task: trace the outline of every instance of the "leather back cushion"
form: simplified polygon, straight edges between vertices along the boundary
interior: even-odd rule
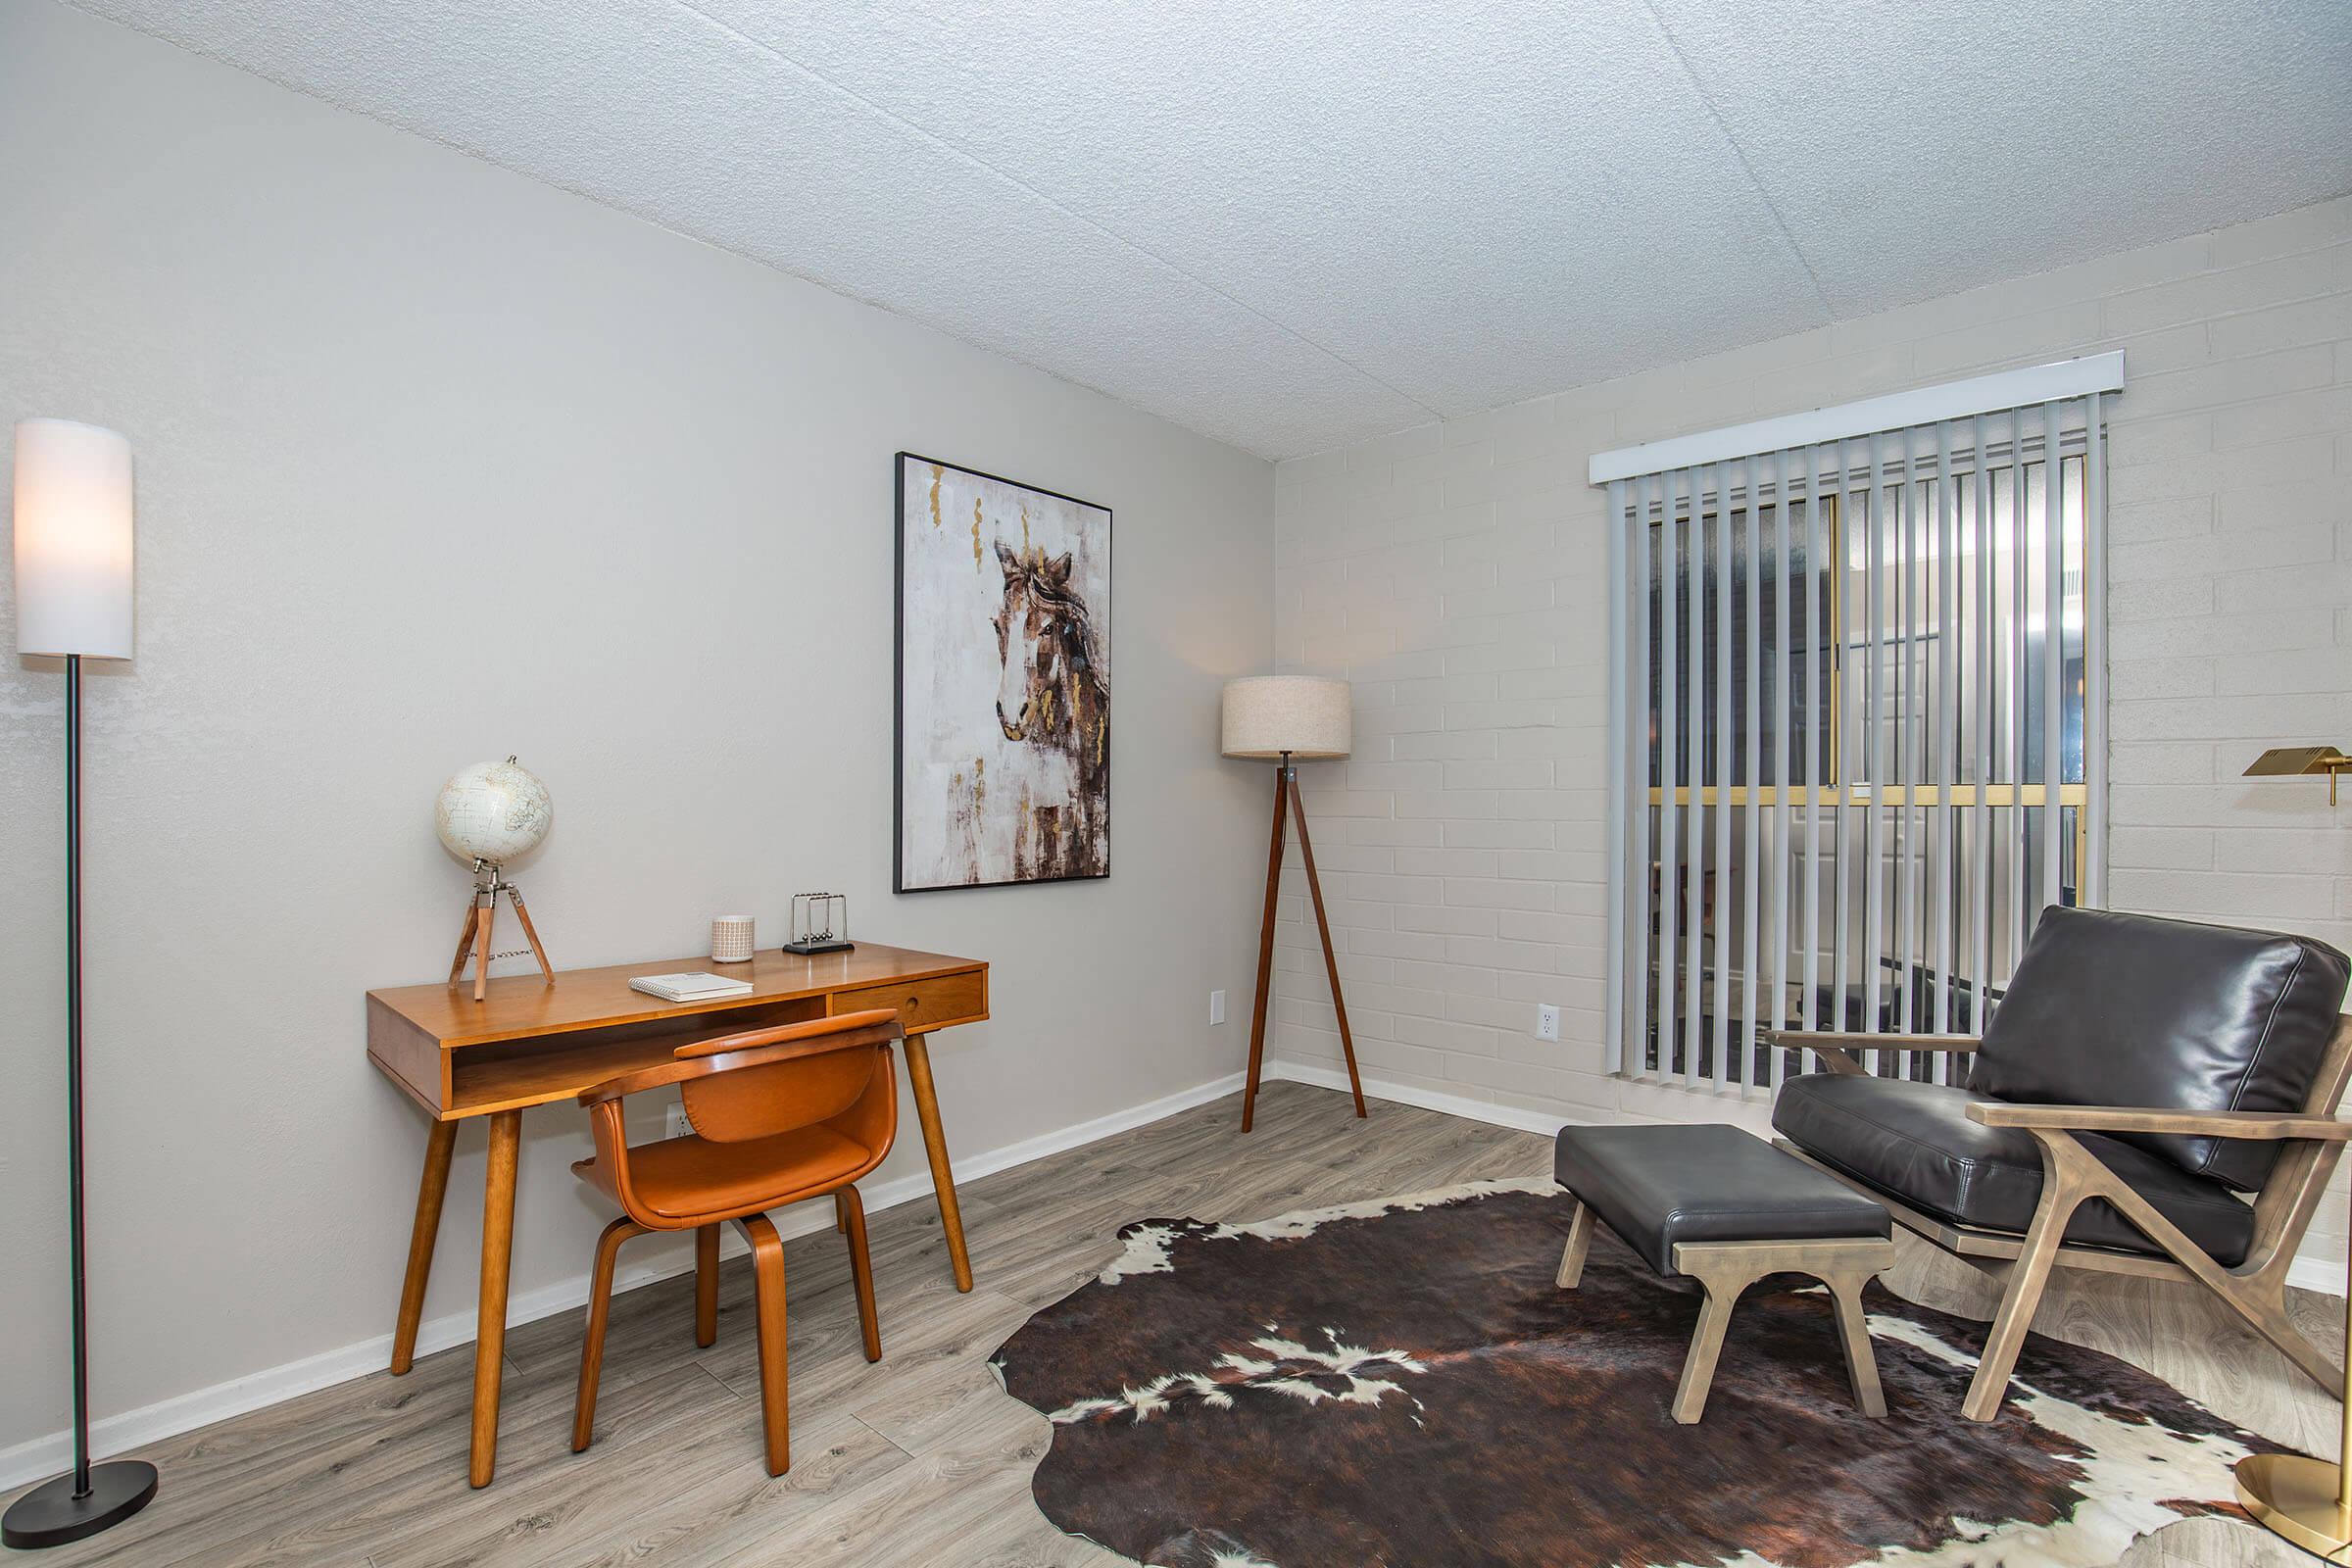
[[[2337,1022],[2352,965],[2335,948],[2305,938],[2102,910],[2052,907],[2044,911],[2007,992],[1984,1032],[1969,1086],[1975,1093],[2012,1102],[2206,1110],[2302,1111]],[[2130,1140],[2194,1173],[2248,1191],[2259,1187],[2277,1156],[2276,1143],[2166,1135],[2132,1135]]]

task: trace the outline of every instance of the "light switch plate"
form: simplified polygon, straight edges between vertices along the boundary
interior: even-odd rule
[[[1556,1004],[1539,1004],[1537,1010],[1537,1038],[1556,1043],[1560,1038],[1560,1009]]]
[[[1225,1023],[1226,992],[1220,989],[1209,992],[1209,1023],[1213,1026]]]

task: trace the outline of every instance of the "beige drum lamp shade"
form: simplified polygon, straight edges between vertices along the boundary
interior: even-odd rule
[[[1345,680],[1308,676],[1260,676],[1230,680],[1223,688],[1222,754],[1229,758],[1278,760],[1286,751],[1296,760],[1345,759],[1351,751],[1350,688]]]
[[[128,659],[133,656],[133,500],[131,449],[125,437],[113,430],[62,418],[29,418],[16,426],[13,519],[18,649],[21,655]]]
[[[1269,1008],[1280,887],[1285,865],[1287,826],[1295,818],[1298,854],[1307,878],[1334,1009],[1357,1117],[1366,1115],[1337,957],[1316,867],[1296,760],[1347,759],[1352,746],[1351,693],[1345,680],[1301,675],[1243,677],[1225,683],[1222,702],[1222,753],[1226,758],[1275,760],[1273,808],[1250,1053],[1245,1081],[1241,1129],[1246,1135],[1252,1126],[1254,1101],[1261,1075]]]

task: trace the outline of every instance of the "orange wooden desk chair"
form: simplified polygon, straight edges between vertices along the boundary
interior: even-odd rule
[[[591,1114],[596,1157],[576,1163],[574,1171],[624,1210],[601,1235],[595,1257],[572,1446],[578,1452],[590,1445],[614,1264],[621,1242],[650,1231],[697,1232],[696,1343],[708,1348],[716,1338],[716,1271],[720,1223],[736,1220],[753,1249],[765,1442],[770,1474],[789,1469],[785,1279],[781,1239],[763,1211],[809,1198],[834,1195],[838,1227],[848,1235],[866,1360],[878,1362],[881,1352],[862,1204],[854,1182],[880,1163],[895,1140],[897,1117],[892,1043],[904,1035],[894,1010],[880,1009],[728,1035],[678,1048],[675,1061],[615,1077],[578,1096]],[[627,1095],[675,1084],[694,1133],[630,1149],[625,1139],[621,1102]]]

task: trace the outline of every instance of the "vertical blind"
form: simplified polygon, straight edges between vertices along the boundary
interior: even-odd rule
[[[1613,643],[1608,841],[1612,957],[1606,985],[1606,1052],[1612,1071],[1719,1088],[1772,1089],[1800,1064],[1765,1044],[1764,1031],[1788,1027],[1889,1036],[1877,1070],[1923,1077],[1950,1070],[1950,1056],[1900,1052],[1902,1034],[1981,1031],[2042,907],[2104,902],[2103,390],[1727,456],[1699,437],[1608,458],[1702,454],[1705,460],[1606,477]],[[1801,419],[1745,428],[1760,434],[1803,433]]]

